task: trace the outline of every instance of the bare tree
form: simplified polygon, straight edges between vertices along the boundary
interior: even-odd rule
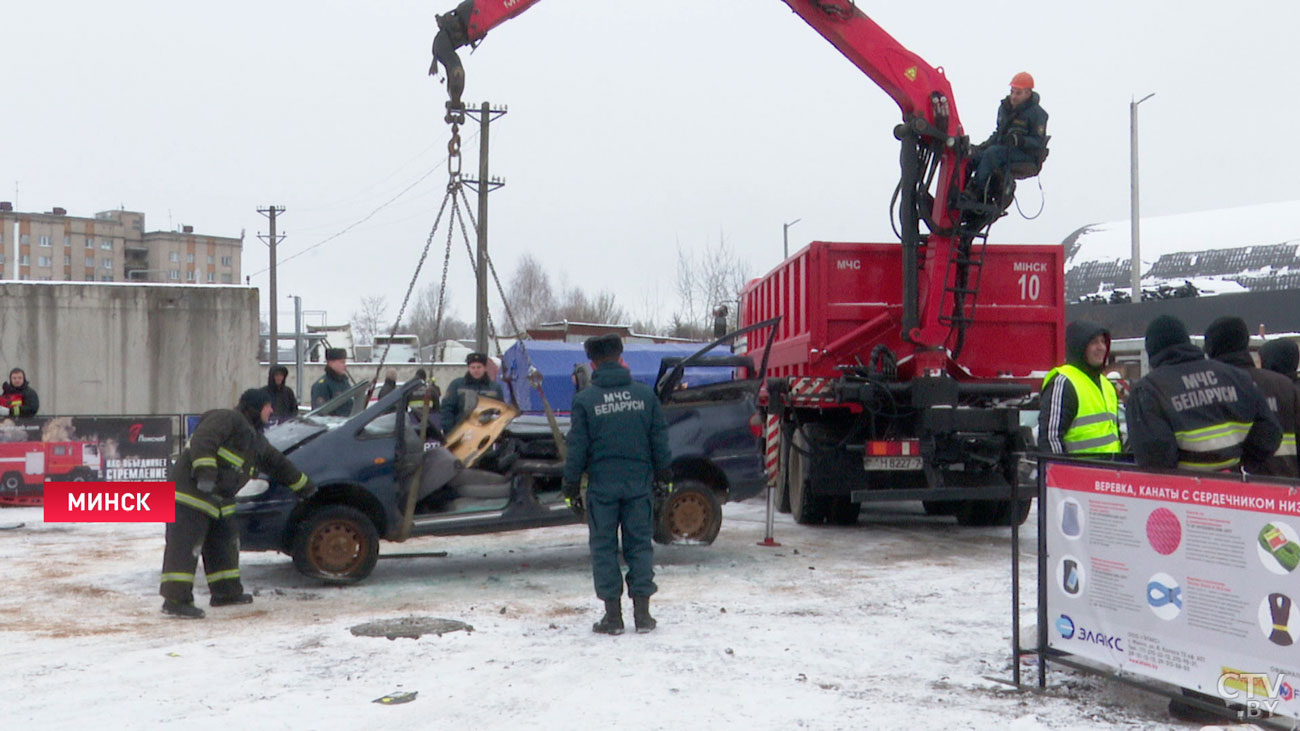
[[[589,296],[577,286],[565,290],[556,308],[555,318],[572,322],[601,323],[611,324],[620,323],[625,319],[625,312],[617,304],[613,293],[603,290],[594,296]]]
[[[510,312],[503,311],[499,313],[497,320],[500,324],[499,329],[510,328],[509,314],[513,314],[515,327],[521,330],[537,325],[554,318],[556,307],[555,299],[549,277],[541,263],[530,254],[524,254],[517,263],[505,296]]]
[[[357,343],[372,343],[374,335],[381,334],[385,327],[385,317],[388,307],[385,297],[380,295],[362,297],[360,305],[360,309],[352,313],[352,325],[357,334]]]
[[[418,335],[422,345],[431,345],[444,340],[472,337],[474,333],[473,325],[460,319],[449,303],[451,289],[447,289],[443,297],[442,321],[438,324],[439,288],[437,284],[431,283],[417,293],[415,301],[411,308],[410,318],[403,330]]]
[[[736,301],[740,291],[751,277],[749,263],[739,257],[724,235],[720,235],[717,243],[692,255],[678,245],[677,290],[681,308],[674,318],[673,330],[692,330],[698,327],[704,334],[711,331],[713,309],[720,304],[727,304],[732,313],[737,311]]]

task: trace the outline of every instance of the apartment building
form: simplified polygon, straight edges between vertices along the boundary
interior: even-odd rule
[[[15,211],[9,202],[0,202],[0,279],[41,281],[152,282],[176,284],[234,284],[240,281],[242,238],[195,234],[192,226],[183,226],[180,231],[146,231],[144,213],[121,210],[99,212],[92,218],[69,216],[65,209],[57,207],[45,213]]]

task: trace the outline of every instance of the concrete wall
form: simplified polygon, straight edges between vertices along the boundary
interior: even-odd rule
[[[29,282],[0,282],[0,369],[6,377],[12,367],[23,367],[40,397],[42,415],[195,413],[234,405],[243,388],[260,383],[256,352],[258,325],[258,290],[242,286],[186,286]]]

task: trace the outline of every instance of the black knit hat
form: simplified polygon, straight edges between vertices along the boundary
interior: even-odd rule
[[[1182,321],[1171,315],[1160,315],[1149,323],[1145,333],[1145,348],[1149,357],[1153,356],[1169,347],[1184,344],[1190,344],[1190,338],[1186,327]]]
[[[590,337],[584,343],[585,353],[592,362],[600,362],[618,357],[623,351],[623,343],[616,333],[608,333],[603,335]]]
[[[488,365],[488,358],[486,354],[479,352],[472,352],[466,356],[466,364],[479,363],[484,365]]]
[[[325,357],[326,361],[346,359],[346,350],[343,348],[327,348],[325,352]]]
[[[1270,340],[1263,345],[1260,351],[1260,359],[1261,367],[1294,378],[1300,363],[1300,348],[1293,340],[1285,339]]]
[[[1249,331],[1245,322],[1242,318],[1234,316],[1226,316],[1215,319],[1206,329],[1204,339],[1205,352],[1208,357],[1215,358],[1225,354],[1249,350]]]
[[[255,413],[260,412],[263,407],[271,403],[271,395],[263,388],[250,388],[243,392],[239,398],[238,409],[242,411],[247,411]]]

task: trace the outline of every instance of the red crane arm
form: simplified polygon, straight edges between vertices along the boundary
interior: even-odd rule
[[[956,199],[964,184],[969,144],[961,124],[948,81],[942,70],[931,66],[897,41],[848,0],[783,0],[790,8],[888,94],[900,107],[904,121],[894,131],[903,144],[899,210],[904,250],[904,337],[923,351],[948,347],[960,350],[961,334],[955,334],[966,317],[962,297],[971,297],[966,269],[972,238],[970,221],[963,227]],[[446,69],[449,95],[448,120],[463,119],[464,70],[455,49],[479,43],[490,30],[532,7],[541,0],[463,0],[453,11],[437,17],[439,29],[433,44],[435,60],[429,72],[434,75],[440,62]],[[958,297],[951,316],[943,312],[945,291]],[[925,222],[930,232],[922,236],[918,223]]]

